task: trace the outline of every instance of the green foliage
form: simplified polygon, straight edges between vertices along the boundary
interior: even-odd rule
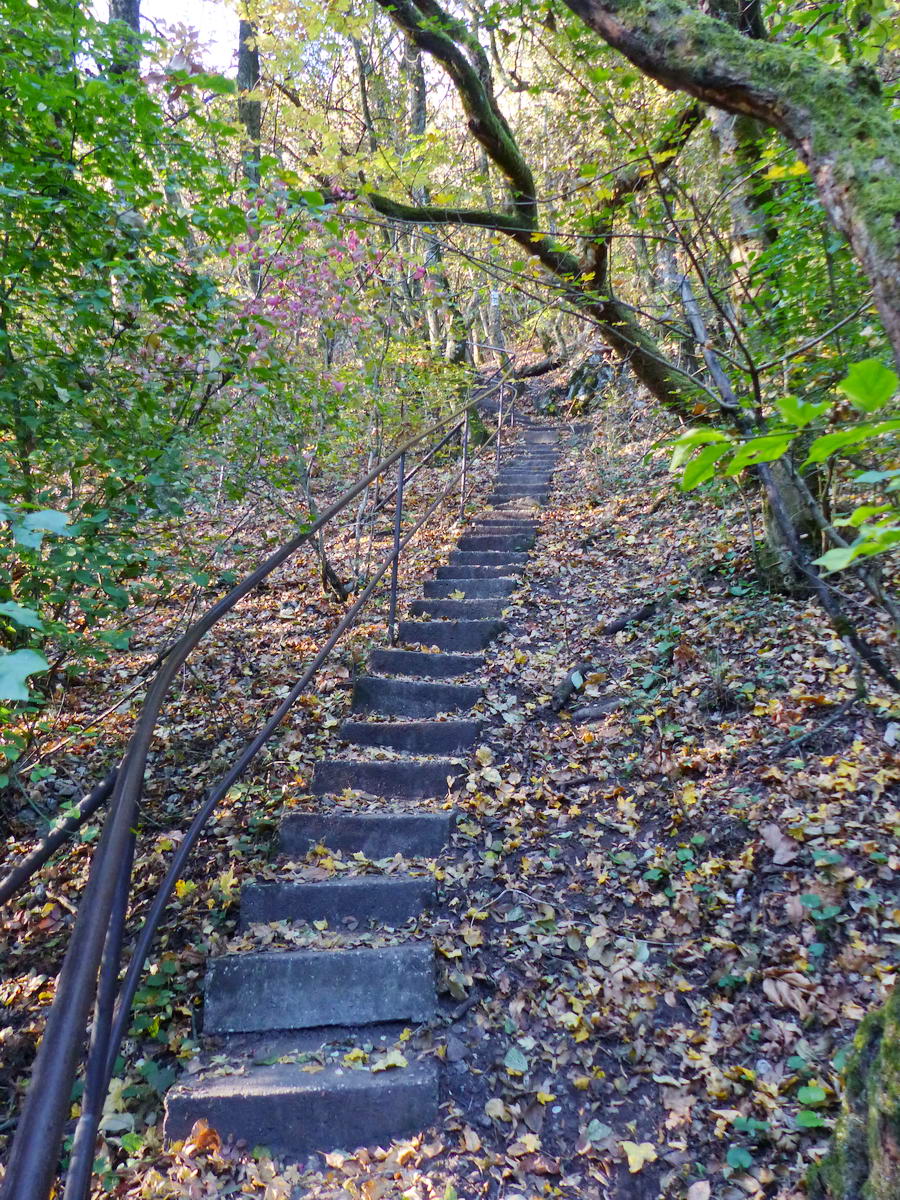
[[[735,435],[707,427],[690,428],[675,441],[670,469],[679,475],[679,487],[686,492],[717,476],[735,476],[754,464],[777,461],[790,451],[797,439],[815,429],[831,408],[833,429],[819,434],[809,443],[804,466],[834,460],[840,468],[842,455],[861,447],[878,456],[886,454],[900,427],[900,417],[879,420],[859,420],[827,401],[814,403],[792,395],[778,399],[768,427],[755,436],[740,439]],[[857,472],[853,481],[856,486],[873,486],[883,491],[884,501],[859,505],[846,517],[834,517],[833,526],[854,529],[857,535],[850,545],[833,547],[815,561],[828,572],[843,570],[858,559],[886,553],[900,544],[900,513],[896,498],[900,490],[900,472],[892,469]],[[875,358],[854,363],[837,385],[856,411],[867,416],[890,406],[900,383],[896,374]]]
[[[5,699],[27,701],[26,679],[48,667],[36,648],[51,638],[57,663],[105,655],[115,638],[97,636],[126,610],[142,578],[158,561],[154,550],[135,536],[136,524],[177,515],[186,486],[185,451],[197,436],[214,428],[248,359],[246,321],[204,265],[210,243],[224,247],[244,226],[243,211],[233,197],[229,166],[212,152],[214,142],[227,146],[231,132],[207,94],[232,90],[226,81],[207,76],[171,76],[168,95],[153,96],[136,75],[122,68],[121,26],[107,27],[69,0],[33,6],[25,0],[12,0],[4,7],[0,62],[4,85],[0,95],[0,238],[4,247],[0,272],[0,516],[7,528],[0,542],[0,636],[12,653],[2,663]]]

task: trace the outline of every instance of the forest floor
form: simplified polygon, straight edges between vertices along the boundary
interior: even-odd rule
[[[550,505],[503,635],[488,655],[484,709],[490,728],[457,799],[462,816],[456,848],[436,867],[443,900],[427,924],[404,932],[436,940],[445,993],[442,1019],[407,1036],[446,1063],[441,1125],[378,1153],[338,1154],[302,1166],[275,1163],[262,1148],[222,1147],[212,1135],[164,1151],[158,1125],[161,1092],[196,1053],[199,988],[205,957],[232,944],[240,882],[264,870],[281,808],[305,802],[309,774],[347,708],[352,670],[385,629],[378,610],[331,664],[254,776],[234,789],[177,900],[178,920],[169,924],[138,1006],[128,1057],[106,1110],[106,1189],[120,1197],[232,1195],[410,1200],[578,1198],[723,1200],[802,1197],[804,1169],[823,1151],[836,1110],[844,1050],[864,1013],[881,1002],[895,979],[900,933],[900,772],[896,752],[900,713],[879,691],[844,711],[856,688],[843,649],[811,600],[770,595],[756,583],[741,497],[714,484],[686,497],[673,491],[660,438],[668,431],[626,407],[590,418],[591,429],[568,437]],[[258,721],[342,607],[322,600],[308,562],[287,570],[212,641],[162,730],[145,814],[159,832],[142,865],[148,890],[186,821],[185,809]],[[11,906],[4,963],[4,1118],[9,1119],[52,986],[89,848],[84,843]],[[404,578],[411,592],[459,531],[449,522],[428,535]],[[129,728],[136,696],[102,728],[112,752]],[[583,664],[578,688],[558,713],[550,701],[568,668]],[[610,636],[604,628],[652,601],[657,611]],[[305,867],[320,877],[345,868],[338,857],[317,855]],[[74,777],[91,744],[85,738],[67,750]],[[329,930],[299,934],[303,946],[328,945]],[[339,573],[351,546],[334,547]]]

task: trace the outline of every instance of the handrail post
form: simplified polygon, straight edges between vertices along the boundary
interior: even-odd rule
[[[501,441],[502,437],[501,433],[504,416],[504,385],[501,384],[499,391],[499,401],[496,446],[495,468],[499,472],[501,460]]]
[[[393,554],[391,570],[390,599],[388,629],[390,645],[395,645],[397,640],[396,616],[401,532],[405,471],[405,452],[399,456],[397,472],[396,497],[393,542]]]
[[[464,519],[465,511],[465,503],[467,488],[469,443],[470,417],[470,410],[467,409],[463,426],[462,441],[462,467],[460,487],[460,498],[459,519],[461,523]]]

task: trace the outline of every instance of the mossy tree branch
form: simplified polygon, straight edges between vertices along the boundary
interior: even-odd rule
[[[537,258],[562,285],[566,299],[600,326],[604,337],[621,356],[629,361],[636,375],[662,405],[684,417],[696,417],[696,405],[707,400],[705,393],[665,358],[653,339],[644,331],[629,309],[597,284],[593,271],[583,267],[577,256],[559,248],[550,237],[522,226],[514,214],[446,206],[409,205],[371,192],[366,198],[376,211],[392,220],[413,222],[422,225],[460,224],[506,233],[528,253]]]
[[[702,14],[686,0],[565,0],[567,6],[606,41],[644,72],[668,88],[681,91],[730,112],[749,115],[780,132],[795,148],[809,169],[829,219],[846,237],[873,285],[875,300],[900,366],[900,134],[883,98],[877,78],[867,66],[849,70],[829,66],[802,48],[747,38],[726,22]]]
[[[493,95],[486,60],[482,54],[470,50],[475,65],[461,47],[470,45],[470,37],[463,38],[457,21],[445,13],[434,0],[417,6],[408,0],[378,0],[379,4],[416,45],[439,61],[453,80],[467,116],[469,129],[508,180],[514,208],[521,224],[535,225],[537,215],[537,203],[533,176]]]
[[[479,227],[505,233],[563,283],[567,298],[601,325],[604,337],[631,365],[635,373],[661,404],[685,417],[696,415],[696,405],[704,394],[689,377],[675,368],[627,308],[616,299],[607,279],[608,223],[598,226],[597,238],[588,235],[589,246],[600,246],[599,257],[589,253],[589,266],[538,230],[538,207],[533,176],[495,99],[488,60],[480,44],[464,23],[444,12],[436,0],[376,0],[414,44],[441,62],[453,81],[468,119],[469,129],[505,177],[512,202],[511,211],[501,212],[450,206],[410,205],[374,193],[367,196],[374,209],[388,218],[425,225],[456,224]],[[700,118],[699,106],[691,106],[673,123],[656,152],[681,146]],[[645,183],[639,171],[624,172],[613,200],[605,206],[607,216]]]

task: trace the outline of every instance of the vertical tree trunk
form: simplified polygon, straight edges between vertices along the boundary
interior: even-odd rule
[[[110,0],[109,9],[109,23],[120,22],[126,27],[128,32],[124,31],[120,47],[120,56],[113,66],[113,72],[119,74],[138,69],[140,56],[140,0]]]
[[[465,362],[468,355],[468,333],[465,321],[453,294],[445,270],[440,242],[432,232],[423,229],[422,236],[425,246],[425,263],[428,276],[436,289],[427,298],[427,319],[430,345],[434,351],[443,346],[445,359],[451,362]],[[403,68],[407,81],[408,126],[410,143],[414,145],[424,137],[427,123],[427,87],[420,49],[409,37],[404,42]],[[429,204],[429,195],[427,187],[413,187],[413,196],[417,204]],[[441,306],[446,310],[445,327],[441,330]]]
[[[256,38],[256,29],[250,21],[241,17],[239,24],[238,67],[237,72],[238,102],[238,118],[244,130],[245,139],[242,151],[243,172],[248,187],[254,191],[259,188],[260,178],[262,108],[260,99],[254,93],[260,84],[260,58]],[[254,258],[250,260],[249,277],[251,290],[258,294],[261,284],[261,268]],[[251,240],[256,241],[256,232],[254,227],[250,234]]]
[[[859,1026],[845,1073],[841,1114],[836,1125],[831,1148],[825,1159],[810,1170],[807,1182],[811,1200],[900,1200],[900,988],[898,984],[883,1008],[869,1014]]]

